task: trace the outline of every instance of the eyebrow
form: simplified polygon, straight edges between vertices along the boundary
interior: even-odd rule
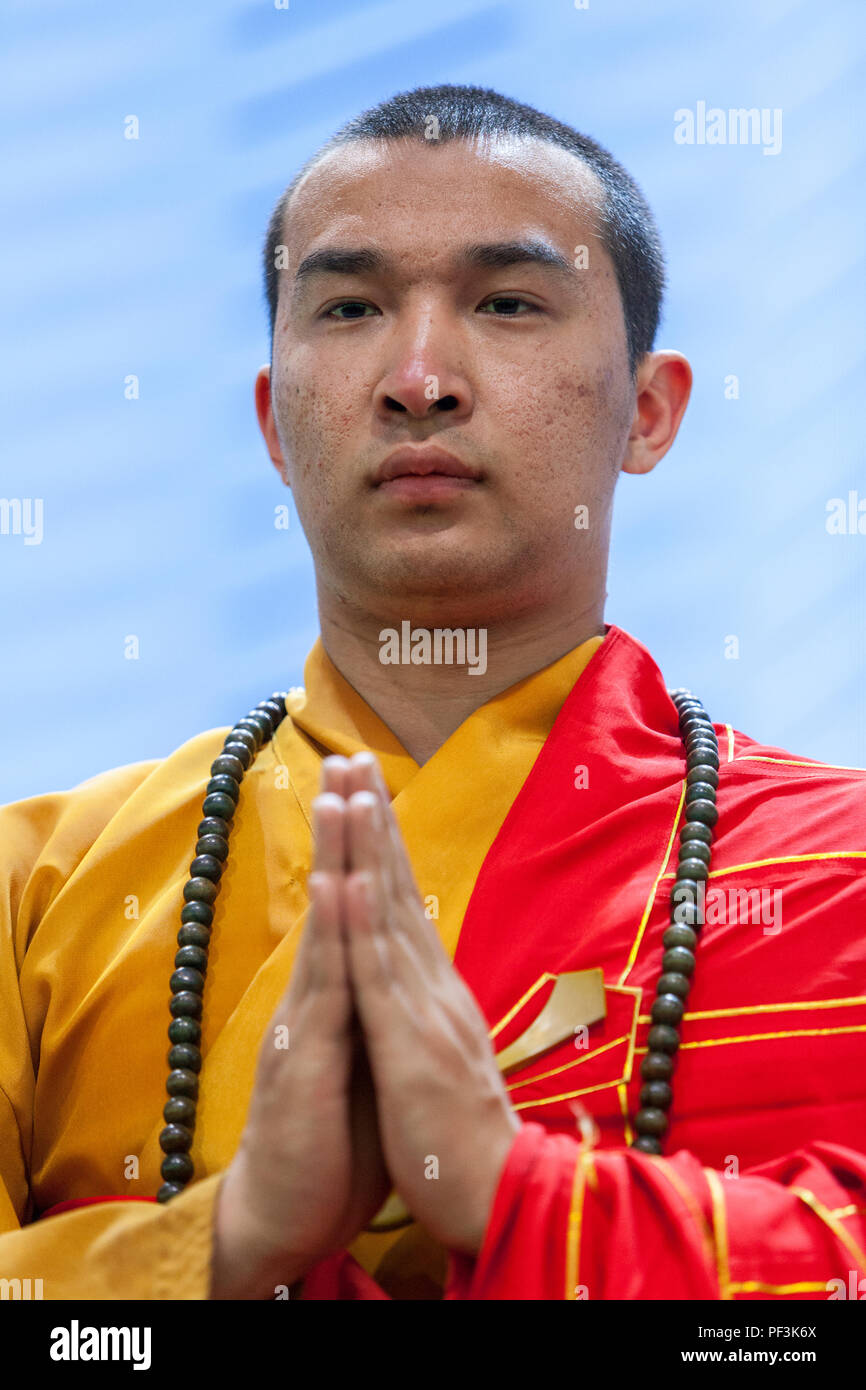
[[[464,248],[457,258],[458,267],[485,269],[501,269],[520,264],[536,264],[577,278],[575,266],[551,244],[541,239],[530,238],[488,243],[474,243]],[[393,264],[392,260],[378,249],[371,247],[327,247],[312,252],[301,260],[295,275],[294,294],[299,292],[307,279],[320,274],[354,275],[358,276],[385,273]]]

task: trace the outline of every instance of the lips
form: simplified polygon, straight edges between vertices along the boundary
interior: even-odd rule
[[[404,446],[390,453],[374,472],[373,482],[376,486],[400,477],[426,477],[434,475],[478,481],[480,477],[479,472],[446,451],[436,446]]]

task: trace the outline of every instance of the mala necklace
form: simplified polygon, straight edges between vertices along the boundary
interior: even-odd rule
[[[171,989],[167,1091],[169,1098],[162,1112],[166,1123],[160,1134],[162,1184],[156,1200],[163,1203],[180,1193],[195,1176],[190,1151],[193,1143],[199,1085],[202,1002],[215,902],[228,855],[230,831],[243,777],[262,746],[268,743],[284,718],[286,692],[278,692],[262,702],[228,732],[221,754],[212,763],[189,877],[185,885]],[[647,1053],[639,1068],[642,1081],[632,1147],[644,1153],[660,1155],[673,1095],[671,1080],[680,1043],[679,1030],[695,966],[695,951],[702,914],[699,905],[700,884],[708,877],[713,828],[717,820],[716,793],[719,777],[718,739],[700,701],[685,690],[669,692],[677,710],[687,763],[685,818],[680,832],[679,861],[671,896],[671,924],[663,936],[664,954],[652,1009]]]

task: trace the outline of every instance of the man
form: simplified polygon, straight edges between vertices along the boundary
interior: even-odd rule
[[[2,1070],[3,1277],[43,1276],[47,1298],[665,1298],[826,1298],[865,1274],[866,1124],[864,1117],[866,776],[766,748],[670,694],[646,649],[603,617],[612,498],[619,472],[648,473],[673,444],[692,377],[681,353],[654,350],[664,271],[652,215],[630,177],[600,147],[535,111],[483,89],[446,87],[407,92],[353,122],[309,162],[276,208],[265,249],[273,360],[256,379],[257,412],[271,458],[290,488],[315,561],[321,633],[305,665],[305,684],[234,728],[200,734],[163,762],[136,764],[4,809]],[[678,618],[701,620],[688,588],[689,545],[713,522],[684,506],[672,597]],[[163,1116],[169,996],[173,1015],[170,1098]],[[685,881],[682,913],[670,890]]]

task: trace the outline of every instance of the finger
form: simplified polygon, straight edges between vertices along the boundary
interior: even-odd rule
[[[361,790],[371,790],[377,797],[382,813],[382,825],[390,846],[390,871],[399,890],[407,894],[414,893],[420,900],[420,896],[398,822],[394,814],[389,793],[378,761],[371,752],[365,751],[353,756],[347,776],[347,798]]]
[[[320,793],[332,792],[344,797],[348,794],[346,790],[347,779],[351,766],[350,760],[342,755],[334,754],[324,758],[321,765]]]
[[[342,872],[347,866],[348,845],[346,831],[346,802],[340,794],[333,792],[324,792],[312,800],[313,824],[313,871],[331,873]]]
[[[382,903],[380,890],[376,888],[376,874],[369,870],[356,870],[347,874],[343,883],[343,909],[346,928],[346,952],[357,1014],[366,1034],[376,1022],[382,1029],[387,1027],[382,1001],[393,984],[388,941],[381,924]]]
[[[428,975],[438,964],[436,952],[441,953],[436,935],[425,929],[427,923],[414,882],[401,879],[394,863],[393,847],[385,829],[381,802],[374,792],[354,792],[346,804],[349,871],[369,874],[375,914],[368,928],[383,939],[380,951],[386,953],[392,975]]]
[[[292,981],[298,987],[289,991],[294,998],[327,980],[338,965],[345,971],[345,957],[339,958],[334,953],[334,934],[341,936],[341,889],[339,881],[345,871],[346,855],[345,803],[342,797],[333,793],[325,793],[313,800],[313,865],[306,881],[310,907],[304,926],[292,974]]]
[[[348,977],[345,944],[342,926],[342,897],[340,876],[314,871],[308,878],[310,897],[310,913],[303,933],[308,947],[308,988],[324,993],[348,989]]]

